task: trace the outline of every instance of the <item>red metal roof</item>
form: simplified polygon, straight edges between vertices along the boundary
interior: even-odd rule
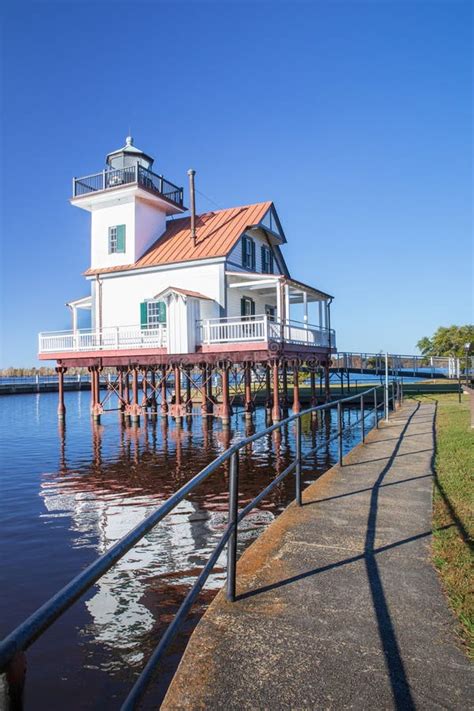
[[[162,236],[133,264],[96,269],[88,269],[84,275],[91,275],[130,270],[195,260],[226,256],[234,246],[242,234],[248,227],[258,224],[271,206],[272,202],[266,202],[210,212],[196,216],[196,242],[194,246],[191,235],[190,217],[181,218],[168,221],[166,230]]]

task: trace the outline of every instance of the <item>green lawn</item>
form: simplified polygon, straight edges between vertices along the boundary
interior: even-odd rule
[[[474,521],[473,510],[474,448],[474,431],[470,426],[469,396],[463,394],[461,405],[456,394],[430,395],[416,397],[421,401],[437,399],[436,430],[435,477],[433,519],[433,560],[438,571],[451,606],[460,623],[459,631],[471,657],[474,657],[474,625],[473,562],[471,546],[473,542]]]

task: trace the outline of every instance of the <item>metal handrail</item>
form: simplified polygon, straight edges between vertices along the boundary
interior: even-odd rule
[[[225,546],[229,542],[227,573],[227,596],[230,601],[235,601],[236,569],[236,548],[239,523],[267,494],[289,474],[295,470],[296,504],[301,506],[301,461],[335,439],[339,437],[339,463],[342,467],[342,438],[344,429],[341,414],[343,404],[361,398],[362,418],[349,425],[349,430],[371,413],[364,414],[364,396],[374,393],[375,426],[378,427],[378,409],[382,406],[388,407],[391,399],[394,410],[396,401],[401,402],[403,397],[402,384],[397,381],[397,393],[392,382],[392,396],[377,404],[377,392],[383,386],[374,386],[361,393],[321,405],[312,407],[288,417],[232,445],[199,472],[176,492],[163,504],[66,585],[7,636],[0,644],[0,673],[9,674],[22,656],[25,650],[109,570],[116,563],[162,520],[190,493],[222,465],[230,459],[229,494],[229,521],[223,534],[193,586],[186,596],[134,685],[122,707],[122,711],[133,709],[144,694],[158,663],[172,640],[211,572]],[[296,459],[238,513],[238,501],[239,451],[248,445],[296,421]],[[337,406],[338,416],[338,431],[336,435],[323,442],[303,457],[301,451],[301,418],[308,414],[326,410]],[[23,686],[24,676],[19,681],[17,673],[12,674],[11,686],[16,685],[16,698],[22,698],[17,685]],[[363,439],[366,432],[363,426]]]

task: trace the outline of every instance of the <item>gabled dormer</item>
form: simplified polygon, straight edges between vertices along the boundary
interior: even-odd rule
[[[107,269],[135,263],[166,230],[166,220],[168,216],[179,214],[186,210],[183,204],[183,190],[152,170],[154,159],[134,145],[132,137],[127,137],[125,146],[106,155],[106,167],[100,172],[81,178],[74,178],[72,204],[91,213],[91,269]]]
[[[274,205],[270,204],[269,208],[258,222],[247,227],[228,257],[228,264],[230,269],[240,268],[251,272],[284,275],[289,276],[289,272],[280,249],[280,245],[286,243],[286,239]]]

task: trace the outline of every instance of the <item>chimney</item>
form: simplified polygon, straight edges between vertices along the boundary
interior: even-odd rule
[[[195,220],[196,216],[195,203],[195,191],[194,178],[196,171],[192,169],[188,169],[189,182],[190,200],[191,222],[191,235],[194,247],[196,244],[196,231]]]

